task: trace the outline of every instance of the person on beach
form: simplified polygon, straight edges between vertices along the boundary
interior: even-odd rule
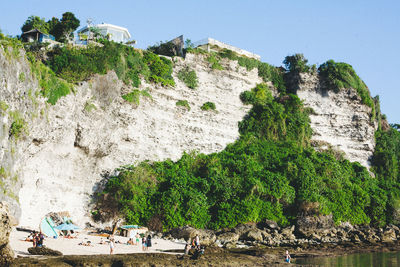
[[[39,232],[37,240],[37,245],[38,247],[42,247],[43,246],[44,236],[42,232],[40,230],[40,234]]]
[[[140,236],[137,232],[135,238],[136,236],[136,244],[134,245],[139,245],[140,240]]]
[[[184,249],[185,253],[185,255],[189,255],[189,252],[191,248],[190,240],[189,238],[186,244]]]
[[[32,239],[33,245],[33,247],[36,247],[37,245],[38,240],[38,236],[36,232],[34,230]]]
[[[285,258],[285,262],[290,263],[291,256],[290,255],[288,251],[286,251]]]
[[[150,247],[152,247],[151,235],[149,234],[147,237],[146,243],[147,247],[147,251]]]
[[[198,249],[200,249],[200,244],[199,237],[197,234],[195,238],[195,243],[196,249],[200,250]]]
[[[33,242],[34,238],[34,232],[32,231],[25,239],[25,241],[32,242]]]
[[[110,255],[114,253],[114,246],[115,248],[114,237],[113,239],[111,236],[109,245],[110,247]]]
[[[147,247],[146,240],[146,239],[143,235],[142,240],[142,251],[146,251],[146,245]]]

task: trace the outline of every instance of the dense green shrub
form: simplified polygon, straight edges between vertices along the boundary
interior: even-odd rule
[[[176,102],[176,106],[181,106],[185,107],[189,112],[191,110],[190,106],[187,100],[179,100]]]
[[[261,63],[261,62],[255,59],[244,57],[238,57],[238,64],[243,67],[244,67],[249,71],[250,71],[255,68],[259,68],[258,67]]]
[[[184,68],[178,72],[178,78],[186,84],[189,88],[194,89],[198,86],[198,79],[195,71],[194,70],[190,70],[187,66],[186,68]]]
[[[109,70],[114,70],[119,78],[127,84],[131,83],[135,87],[139,86],[141,77],[147,80],[167,86],[174,86],[175,84],[171,74],[173,65],[169,59],[156,55],[151,52],[144,52],[144,56],[138,51],[131,47],[122,45],[118,43],[102,40],[103,46],[89,46],[85,49],[81,49],[68,47],[64,47],[56,49],[49,53],[50,58],[47,63],[58,76],[70,82],[75,83],[81,81],[86,80],[94,74],[106,74]]]
[[[207,111],[208,110],[216,110],[216,107],[214,103],[212,102],[206,102],[201,106],[201,110]]]
[[[384,191],[381,194],[381,198],[374,199],[375,202],[381,204],[382,208],[376,212],[375,217],[381,221],[379,222],[389,221],[389,222],[393,220],[393,211],[400,209],[399,203],[400,197],[400,133],[396,127],[393,125],[388,131],[379,130],[375,133],[376,143],[375,150],[372,159],[372,169],[375,174],[380,186],[380,189]]]
[[[258,85],[249,92],[245,92],[241,94],[241,99],[247,104],[253,104],[253,108],[250,111],[239,124],[239,130],[242,135],[245,135],[251,133],[260,138],[265,138],[269,140],[298,140],[303,146],[307,145],[312,132],[309,123],[308,113],[303,107],[299,98],[294,95],[283,96],[277,99],[273,99],[271,92],[265,84]]]
[[[307,65],[308,61],[304,56],[303,54],[293,54],[295,55],[287,56],[286,56],[283,62],[283,63],[285,66],[287,71],[292,72],[300,73],[301,72],[309,72],[311,69],[311,67]]]
[[[170,57],[177,56],[181,56],[181,51],[179,51],[179,47],[172,42],[166,41],[168,42],[162,42],[162,41],[157,44],[149,47],[148,46],[147,50],[153,53],[160,55],[168,56]]]
[[[172,61],[164,57],[161,57],[151,52],[146,52],[142,60],[146,63],[150,70],[150,81],[152,81],[156,83],[160,83],[164,86],[175,86],[175,83],[171,75],[172,75],[172,71],[173,65]]]
[[[393,128],[392,128],[387,131],[380,130],[376,132],[376,145],[374,155],[372,161],[374,167],[374,171],[379,179],[384,180],[395,182],[400,181],[400,132]]]
[[[355,224],[365,224],[372,223],[381,225],[391,220],[387,214],[397,197],[391,197],[394,191],[383,186],[379,179],[372,178],[367,170],[358,163],[354,163],[341,159],[337,160],[333,154],[328,152],[317,152],[308,145],[311,134],[307,109],[303,108],[301,101],[294,95],[285,95],[274,99],[265,83],[240,96],[243,101],[254,106],[239,125],[240,138],[220,152],[208,155],[200,154],[185,154],[175,162],[169,160],[154,163],[144,162],[137,167],[130,166],[129,170],[111,178],[102,194],[108,196],[108,203],[115,203],[119,207],[109,210],[125,217],[128,223],[146,224],[155,216],[162,221],[164,229],[190,224],[195,227],[206,227],[214,229],[234,226],[239,223],[252,221],[258,222],[264,219],[272,219],[283,225],[287,225],[295,220],[301,203],[318,202],[322,214],[332,214],[335,222],[348,221]],[[151,172],[155,179],[148,188],[136,184],[134,173],[144,168]],[[144,198],[136,198],[134,194],[124,194],[128,190],[133,192],[147,190]],[[98,207],[104,208],[104,201],[98,201]],[[120,180],[126,183],[115,186]],[[136,212],[137,207],[146,207]],[[387,142],[391,147],[394,142]]]
[[[258,74],[265,82],[270,81],[271,81],[276,89],[281,93],[285,93],[286,91],[286,87],[283,76],[284,72],[283,70],[277,67],[272,66],[267,63],[260,63],[258,67]]]

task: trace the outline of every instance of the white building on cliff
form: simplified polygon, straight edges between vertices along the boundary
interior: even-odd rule
[[[90,34],[90,30],[91,28],[95,28],[99,29],[99,32],[104,36],[108,36],[109,40],[121,43],[125,43],[128,42],[131,37],[130,33],[129,32],[126,28],[110,24],[102,23],[103,24],[98,24],[93,26],[87,27],[89,26],[85,26],[77,31],[78,34],[84,34],[89,36]]]

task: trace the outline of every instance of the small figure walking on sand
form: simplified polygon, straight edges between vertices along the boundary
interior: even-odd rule
[[[285,258],[285,262],[290,263],[291,257],[288,251],[286,251]]]
[[[111,237],[110,240],[110,244],[109,242],[110,248],[110,255],[114,253],[114,249],[115,243],[114,242],[114,238]]]

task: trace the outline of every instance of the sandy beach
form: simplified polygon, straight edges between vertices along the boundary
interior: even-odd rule
[[[56,239],[50,238],[46,238],[44,241],[44,245],[49,248],[60,251],[65,255],[90,255],[109,254],[110,252],[109,244],[100,244],[101,239],[107,242],[107,238],[99,236],[90,235],[85,231],[81,231],[78,236],[78,238],[71,239],[60,237]],[[181,242],[175,242],[156,238],[152,239],[152,247],[146,251],[142,251],[142,247],[141,243],[137,245],[127,245],[128,237],[115,236],[116,242],[122,242],[120,243],[115,243],[114,254],[145,253],[155,253],[173,249],[184,249],[185,244]],[[14,228],[10,235],[10,244],[15,253],[15,256],[32,256],[27,249],[32,246],[32,242],[23,241],[29,234],[28,232],[18,231]],[[91,246],[77,245],[80,243],[86,243],[90,240]]]

